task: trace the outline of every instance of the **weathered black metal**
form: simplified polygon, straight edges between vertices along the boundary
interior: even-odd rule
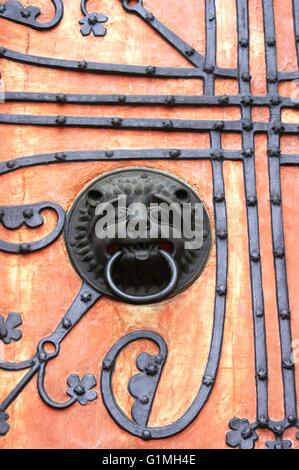
[[[110,415],[123,429],[145,440],[166,438],[178,433],[187,427],[198,415],[207,401],[214,384],[220,359],[224,325],[227,285],[227,274],[228,246],[227,235],[227,221],[223,174],[221,160],[212,160],[214,205],[217,259],[216,282],[214,313],[214,321],[210,352],[203,379],[197,395],[191,406],[182,417],[172,424],[161,427],[147,427],[144,423],[148,422],[151,405],[146,411],[141,424],[130,420],[124,413],[116,402],[111,387],[111,383],[114,363],[121,350],[129,343],[137,339],[150,338],[160,346],[160,354],[164,362],[165,355],[162,350],[161,338],[150,332],[133,332],[117,342],[107,354],[103,362],[101,381],[101,390],[104,403]],[[221,150],[220,133],[213,132],[211,136],[211,143],[214,149]],[[145,396],[148,389],[145,385],[144,394]]]
[[[96,398],[96,393],[91,390],[96,384],[94,377],[90,374],[86,374],[81,380],[78,375],[72,374],[68,379],[68,385],[67,394],[71,397],[65,403],[58,403],[51,399],[45,390],[44,382],[46,370],[49,361],[58,356],[61,343],[74,327],[101,296],[101,294],[93,290],[89,285],[83,284],[76,298],[53,333],[49,336],[42,339],[37,346],[37,352],[31,359],[18,363],[11,363],[0,361],[0,369],[8,371],[12,371],[29,370],[16,386],[0,404],[0,436],[7,434],[9,427],[7,422],[8,418],[7,410],[26,386],[37,373],[38,375],[38,390],[41,398],[47,405],[57,409],[65,409],[77,402],[84,405]],[[49,346],[55,350],[48,351]]]
[[[265,443],[268,448],[284,449],[292,446],[291,441],[283,439],[284,431],[291,427],[299,427],[294,367],[291,346],[292,342],[286,268],[280,181],[280,165],[299,166],[299,155],[280,154],[280,135],[298,135],[298,124],[281,123],[283,108],[299,108],[298,100],[280,96],[278,82],[299,79],[299,71],[281,72],[277,69],[273,0],[263,0],[268,91],[266,96],[252,96],[250,87],[248,0],[237,0],[238,60],[238,69],[218,68],[216,61],[216,16],[215,0],[205,0],[206,32],[206,52],[204,57],[157,20],[152,12],[145,9],[141,0],[132,3],[128,0],[122,0],[124,9],[137,15],[154,29],[192,64],[195,68],[176,68],[106,64],[38,57],[12,51],[4,47],[0,48],[0,58],[31,65],[73,71],[136,76],[154,78],[196,78],[204,80],[204,96],[92,95],[6,92],[5,101],[63,103],[129,105],[198,106],[238,106],[241,111],[241,121],[219,121],[100,118],[82,118],[63,116],[20,116],[0,114],[0,124],[99,128],[132,129],[174,131],[210,132],[211,144],[209,149],[114,150],[47,154],[20,158],[0,163],[0,175],[23,168],[52,163],[135,160],[175,159],[180,160],[210,160],[213,169],[215,232],[217,259],[214,323],[209,359],[198,395],[189,410],[176,423],[160,428],[148,428],[147,425],[159,379],[163,380],[162,367],[166,358],[166,352],[155,376],[146,375],[142,364],[137,393],[133,377],[128,389],[136,399],[132,412],[133,421],[127,418],[115,402],[110,382],[117,353],[130,342],[146,336],[166,351],[166,346],[161,337],[152,332],[136,332],[126,336],[113,346],[103,364],[101,383],[104,402],[113,419],[125,430],[146,440],[167,437],[184,429],[199,413],[206,402],[214,384],[220,357],[224,324],[227,283],[227,258],[228,254],[226,209],[222,162],[230,159],[243,162],[247,216],[255,349],[255,367],[257,394],[257,417],[253,424],[247,419],[233,418],[229,424],[231,430],[227,435],[227,444],[232,447],[253,448],[258,438],[258,428],[266,428],[274,432],[275,440]],[[283,379],[285,415],[281,421],[273,421],[268,414],[268,371],[261,261],[255,169],[254,136],[258,133],[267,133],[268,139],[270,198],[274,262],[275,266],[281,353],[281,366]],[[83,391],[84,385],[78,376],[70,377],[68,393],[71,399],[62,404],[55,403],[47,395],[44,389],[45,368],[35,357],[31,360],[18,364],[0,364],[0,368],[7,370],[31,369],[0,408],[0,434],[5,434],[8,429],[6,409],[38,370],[38,385],[41,396],[50,406],[61,408],[69,406],[76,401],[85,402],[88,398]],[[239,79],[239,93],[233,96],[215,96],[215,80],[218,76]],[[221,149],[221,134],[234,131],[242,136],[242,151],[230,151]],[[270,111],[270,122],[253,122],[251,109],[255,106],[267,106]],[[71,309],[58,328],[58,338],[54,337],[55,354],[59,352],[60,332],[69,330],[73,326]],[[299,64],[299,0],[293,0],[293,13],[297,55]],[[79,299],[87,303],[101,295],[86,285]],[[85,380],[87,387],[96,383],[89,375]],[[41,345],[41,358],[45,351]],[[44,340],[52,342],[52,337]]]
[[[38,21],[38,17],[39,17],[41,13],[40,8],[33,6],[29,6],[25,7],[21,2],[14,0],[9,0],[5,2],[0,4],[0,18],[15,22],[32,28],[38,30],[49,30],[53,28],[59,24],[63,17],[64,8],[62,0],[50,0],[55,9],[55,13],[53,18],[51,21],[43,23]]]
[[[191,284],[201,273],[210,251],[211,237],[210,225],[206,209],[203,207],[202,219],[196,211],[192,216],[192,223],[199,225],[202,232],[202,244],[200,248],[190,249],[184,245],[189,241],[182,232],[178,233],[179,228],[170,223],[169,234],[163,235],[159,211],[153,209],[153,204],[172,204],[177,213],[183,229],[183,214],[181,210],[186,202],[190,203],[195,211],[195,204],[203,204],[191,187],[174,176],[153,169],[136,167],[119,170],[106,174],[90,183],[79,195],[69,213],[66,226],[65,237],[70,257],[80,276],[94,288],[107,295],[111,295],[124,301],[142,304],[160,301],[171,294],[176,294]],[[114,205],[117,221],[114,236],[108,236],[106,231],[99,237],[96,233],[96,224],[99,225],[106,209],[110,203]],[[137,220],[135,215],[128,213],[131,204],[143,203],[147,210],[146,219]],[[132,236],[127,229],[127,224],[133,220],[146,228],[140,229],[138,237]],[[169,254],[165,253],[163,243],[168,245]],[[118,232],[126,227],[126,236]],[[149,236],[155,232],[155,238]],[[124,198],[119,201],[118,196]],[[112,246],[113,252],[109,251]]]
[[[28,243],[10,243],[0,239],[0,250],[9,253],[13,253],[28,254],[43,248],[55,241],[62,232],[65,221],[65,212],[62,207],[55,203],[51,202],[42,202],[37,204],[17,206],[0,206],[0,222],[6,229],[15,230],[24,225],[32,229],[40,226],[44,224],[44,220],[41,212],[46,209],[50,209],[55,211],[58,217],[56,225],[52,232],[40,240]]]
[[[280,421],[270,420],[268,413],[268,371],[263,298],[260,265],[260,256],[258,226],[258,218],[254,222],[248,217],[249,240],[253,227],[255,231],[254,238],[255,244],[253,252],[251,248],[252,286],[254,313],[256,368],[257,398],[257,421],[251,425],[247,419],[233,418],[230,423],[231,430],[227,435],[227,444],[232,447],[253,448],[258,438],[256,430],[260,428],[267,428],[275,434],[275,441],[266,441],[266,446],[271,449],[286,449],[292,447],[292,441],[282,439],[286,429],[299,425],[297,413],[297,404],[294,366],[292,358],[292,340],[286,268],[280,180],[280,164],[296,164],[296,155],[281,157],[280,146],[280,136],[287,129],[281,123],[281,112],[282,108],[281,99],[270,102],[270,119],[268,131],[268,144],[271,220],[272,224],[273,255],[276,275],[276,286],[281,353],[281,365],[283,381],[285,417]],[[278,80],[287,79],[287,74],[279,74],[277,70],[273,0],[263,0],[263,6],[264,22],[268,96],[278,96]],[[239,0],[238,5],[240,13],[238,21],[239,29],[244,28],[248,31],[248,22],[247,1]],[[299,2],[294,0],[295,22],[298,22],[298,14]],[[254,173],[246,181],[253,183]],[[252,162],[254,158],[244,159],[244,162]],[[253,138],[248,144],[253,148]],[[240,47],[240,54],[244,55],[244,51]],[[298,100],[293,100],[296,107]],[[248,132],[244,135],[248,140]],[[256,191],[252,192],[256,198]],[[289,77],[296,74],[290,73]],[[248,53],[246,60],[248,64]]]
[[[92,31],[95,36],[105,36],[107,32],[107,28],[102,25],[108,21],[108,17],[102,14],[94,12],[88,12],[87,7],[88,0],[81,0],[81,9],[84,16],[80,21],[81,26],[81,34],[84,36],[90,35]]]

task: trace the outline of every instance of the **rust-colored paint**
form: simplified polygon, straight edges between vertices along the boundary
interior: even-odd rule
[[[2,448],[224,448],[228,422],[235,415],[255,419],[254,349],[243,172],[241,163],[226,162],[224,166],[229,230],[229,269],[227,306],[223,348],[219,372],[211,397],[198,418],[180,435],[161,441],[143,442],[122,431],[110,418],[100,399],[84,407],[76,406],[61,412],[50,409],[39,399],[34,380],[22,393],[10,410],[11,431],[0,442]],[[159,332],[168,343],[169,356],[157,394],[150,424],[163,425],[171,422],[183,414],[193,400],[201,381],[209,350],[213,320],[213,306],[215,282],[215,242],[203,274],[189,289],[172,299],[153,306],[129,306],[105,298],[97,303],[63,343],[59,357],[49,364],[46,386],[56,399],[63,399],[68,375],[75,371],[81,374],[90,371],[98,377],[103,356],[114,342],[129,331],[146,328]],[[135,16],[126,14],[117,1],[105,0],[101,1],[101,11],[109,16],[108,33],[105,38],[83,37],[79,34],[80,2],[65,0],[65,17],[57,29],[42,33],[1,20],[0,43],[12,49],[39,55],[122,63],[186,66],[185,60]],[[45,250],[25,257],[0,254],[2,296],[0,312],[21,311],[23,319],[23,340],[0,351],[5,360],[24,360],[32,355],[39,340],[53,330],[79,290],[81,282],[68,260],[63,237]],[[206,134],[36,128],[0,125],[1,161],[19,156],[58,151],[121,148],[205,148],[210,140]],[[201,80],[169,80],[114,77],[41,69],[1,60],[1,73],[7,90],[91,93],[200,94],[203,90]],[[30,168],[1,177],[0,204],[30,203],[50,199],[69,209],[78,192],[90,181],[107,171],[132,165],[140,166],[140,162],[122,163],[111,162]],[[262,135],[255,140],[260,221],[260,228],[269,359],[269,403],[271,416],[282,418],[282,391],[270,222],[266,145],[266,137]],[[165,117],[219,119],[240,119],[239,109],[177,108],[138,108],[2,103],[0,112],[64,115]],[[204,0],[190,0],[182,6],[179,0],[144,0],[147,7],[154,9],[158,17],[201,52],[205,51]],[[292,248],[299,243],[299,210],[296,203],[299,196],[299,175],[296,169],[283,168],[282,176],[287,257],[292,311],[299,310],[297,287],[299,253]],[[210,163],[204,162],[147,162],[143,165],[173,173],[192,185],[205,203],[213,226],[212,179]],[[234,0],[217,0],[218,30],[217,62],[222,66],[237,66],[237,44]],[[265,94],[265,67],[261,0],[250,0],[251,64],[253,94]],[[291,0],[274,0],[277,21],[279,66],[285,71],[296,67],[290,21],[278,21],[290,17]],[[135,358],[145,343],[132,344],[122,355],[115,375],[114,386],[119,402],[128,413],[132,402],[126,391],[128,379],[135,370]],[[5,396],[21,374],[0,372],[0,395]],[[232,80],[216,80],[216,93],[237,93],[237,83]],[[241,148],[239,136],[225,135],[222,140],[223,148]],[[16,240],[26,240],[28,229],[14,235],[1,228],[0,235]],[[49,1],[38,0],[45,20],[53,14]],[[34,232],[37,238],[54,224],[53,214],[47,213],[47,226]],[[299,141],[283,139],[284,151],[293,152]],[[293,314],[293,338],[299,337],[299,315]],[[260,430],[256,448],[263,447],[269,433]],[[254,110],[256,120],[268,119],[264,110]],[[286,117],[298,122],[298,115],[292,111]],[[90,8],[98,11],[98,2],[90,1]],[[282,90],[287,96],[291,91],[286,85]]]

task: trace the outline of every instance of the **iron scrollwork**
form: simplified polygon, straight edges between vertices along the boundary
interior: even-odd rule
[[[15,230],[24,225],[31,229],[39,227],[44,224],[44,219],[42,215],[42,211],[48,209],[54,210],[58,218],[55,227],[52,232],[40,240],[28,243],[16,243],[8,242],[4,240],[0,240],[0,251],[17,254],[18,253],[24,254],[33,252],[41,249],[47,246],[56,240],[62,232],[65,222],[65,211],[57,204],[49,201],[30,205],[14,206],[0,206],[0,223],[6,228],[10,230]]]
[[[257,416],[253,422],[246,418],[232,418],[226,440],[228,446],[250,449],[258,442],[258,429],[267,429],[273,432],[275,440],[265,442],[268,449],[284,449],[292,447],[292,441],[283,438],[286,429],[299,427],[295,381],[295,366],[292,360],[292,347],[291,316],[288,292],[280,178],[280,166],[299,166],[299,155],[282,155],[280,144],[281,135],[298,135],[297,124],[282,123],[281,114],[284,107],[298,108],[298,100],[280,96],[278,83],[299,78],[299,70],[280,72],[277,66],[273,0],[263,0],[263,5],[268,93],[264,96],[252,96],[249,57],[250,38],[247,0],[237,0],[238,69],[218,68],[216,60],[216,9],[214,0],[205,0],[206,30],[206,53],[204,57],[159,22],[152,12],[145,9],[141,0],[131,6],[129,0],[122,0],[124,9],[139,16],[188,60],[195,67],[183,68],[105,64],[30,56],[1,47],[0,58],[31,65],[73,71],[125,75],[155,78],[198,78],[204,80],[204,95],[199,97],[171,96],[77,95],[6,92],[6,101],[30,101],[91,104],[187,106],[238,106],[241,111],[241,121],[170,120],[152,119],[85,118],[57,116],[0,115],[1,124],[35,125],[40,126],[90,127],[144,130],[210,132],[210,148],[204,149],[103,150],[91,152],[65,152],[18,158],[0,164],[0,174],[6,174],[22,168],[46,164],[65,164],[69,162],[122,161],[151,159],[208,160],[211,164],[213,175],[213,191],[217,263],[213,330],[210,353],[198,394],[190,409],[176,423],[160,428],[148,428],[148,419],[159,382],[162,378],[167,349],[164,340],[154,332],[131,332],[111,348],[103,363],[101,379],[101,389],[104,402],[115,422],[130,433],[146,440],[167,437],[181,431],[198,416],[213,389],[219,364],[224,326],[227,287],[228,236],[225,191],[223,175],[223,162],[227,160],[239,161],[243,164],[248,230],[248,246],[251,280],[254,333]],[[268,138],[268,155],[270,186],[269,202],[271,209],[273,256],[275,265],[281,352],[284,395],[285,418],[279,421],[271,420],[268,409],[268,367],[259,226],[258,200],[256,188],[254,138],[257,133],[265,133]],[[87,283],[53,334],[41,342],[34,357],[19,364],[0,363],[0,368],[7,370],[30,369],[20,383],[0,406],[0,435],[8,432],[8,407],[34,375],[38,373],[38,389],[43,400],[50,406],[63,409],[77,401],[83,404],[96,397],[92,391],[95,381],[90,375],[82,379],[74,374],[68,380],[68,401],[59,405],[48,397],[44,388],[44,376],[49,359],[58,354],[60,342],[101,294]],[[128,343],[145,337],[157,343],[160,349],[159,356],[150,357],[145,353],[138,358],[139,375],[130,381],[129,390],[136,400],[133,406],[132,419],[127,418],[115,402],[111,384],[114,363],[120,350]],[[233,96],[215,96],[215,81],[217,77],[238,79],[239,93]],[[226,150],[221,147],[221,136],[226,132],[234,132],[242,137],[242,151]],[[269,122],[255,122],[252,117],[253,106],[267,106],[270,111]],[[299,60],[299,0],[293,0],[294,25],[297,55]],[[0,322],[3,342],[11,324],[8,316],[6,328],[4,318]],[[54,345],[54,356],[49,355],[43,347],[48,341]]]
[[[64,8],[62,0],[50,0],[55,9],[55,13],[52,20],[48,22],[39,22],[38,19],[41,13],[40,8],[35,6],[31,6],[25,7],[21,2],[14,0],[9,0],[5,2],[0,4],[0,18],[6,19],[32,28],[38,30],[49,30],[53,28],[59,24],[63,17]]]

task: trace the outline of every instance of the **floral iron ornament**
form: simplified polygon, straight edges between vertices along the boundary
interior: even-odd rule
[[[92,12],[87,12],[87,4],[88,0],[81,0],[81,9],[84,16],[80,21],[81,26],[81,34],[86,37],[92,33],[96,36],[100,37],[106,35],[107,30],[102,23],[106,23],[108,21],[108,17],[100,13]]]

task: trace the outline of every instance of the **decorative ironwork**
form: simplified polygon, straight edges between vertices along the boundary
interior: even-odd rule
[[[38,21],[38,17],[39,17],[41,13],[40,8],[35,6],[31,6],[25,7],[21,2],[14,0],[9,0],[5,2],[0,4],[0,18],[15,22],[32,28],[38,30],[49,30],[53,28],[59,24],[63,17],[64,8],[62,0],[50,0],[55,9],[55,13],[53,18],[51,21],[43,23]]]
[[[198,78],[204,81],[204,96],[148,96],[56,94],[5,92],[5,101],[51,102],[87,104],[189,106],[238,106],[241,111],[241,121],[223,121],[140,119],[100,118],[57,116],[0,115],[0,123],[21,125],[110,128],[143,130],[209,132],[211,144],[209,149],[102,150],[90,152],[61,152],[20,158],[0,163],[0,174],[6,174],[22,168],[46,164],[65,164],[69,162],[122,161],[151,159],[206,160],[211,162],[213,177],[215,232],[217,259],[214,322],[210,353],[201,386],[191,407],[177,422],[158,428],[147,427],[152,405],[159,380],[163,380],[162,369],[166,359],[166,346],[161,336],[151,332],[133,332],[121,339],[112,347],[103,363],[101,389],[104,403],[113,419],[125,430],[146,440],[164,438],[181,431],[196,418],[205,404],[213,388],[220,359],[224,325],[227,282],[228,239],[225,194],[222,166],[224,160],[241,161],[243,166],[248,228],[248,246],[251,280],[254,333],[257,412],[256,421],[252,423],[246,418],[234,418],[230,421],[226,441],[229,446],[249,449],[254,447],[258,439],[258,430],[264,428],[272,431],[276,439],[266,442],[266,448],[284,449],[292,447],[292,442],[282,437],[288,428],[299,428],[295,379],[295,366],[292,360],[291,314],[289,305],[280,180],[280,165],[299,166],[299,155],[281,154],[280,141],[281,135],[298,135],[298,125],[280,122],[283,108],[298,108],[298,101],[279,95],[279,82],[299,79],[299,70],[280,72],[277,66],[273,0],[263,0],[266,63],[267,67],[267,96],[255,96],[251,94],[249,58],[249,41],[248,0],[237,0],[238,69],[218,68],[216,61],[216,17],[215,0],[205,0],[206,30],[206,51],[205,58],[158,21],[152,12],[145,9],[141,0],[130,4],[129,0],[121,0],[125,11],[136,14],[186,58],[194,67],[178,68],[108,64],[40,57],[23,54],[1,47],[0,58],[30,65],[85,72],[158,78]],[[268,369],[262,275],[262,262],[258,225],[258,201],[256,187],[254,138],[257,133],[267,133],[273,253],[275,267],[283,382],[285,417],[279,421],[272,420],[268,411]],[[36,355],[30,360],[17,364],[0,363],[0,368],[7,370],[29,369],[28,373],[0,406],[0,435],[8,431],[8,416],[6,412],[9,406],[35,374],[39,373],[38,388],[42,399],[51,406],[65,408],[76,401],[85,402],[96,397],[92,391],[95,381],[89,376],[82,379],[72,375],[68,383],[70,400],[62,404],[55,403],[47,396],[43,386],[45,368],[49,360],[58,354],[60,342],[95,301],[101,297],[100,291],[85,283],[74,303],[53,334],[40,342]],[[139,356],[138,365],[141,373],[130,381],[129,390],[136,400],[132,412],[133,420],[129,419],[115,402],[111,384],[114,363],[118,354],[127,343],[146,337],[160,346],[161,365],[147,355]],[[217,77],[238,79],[239,93],[233,96],[215,96],[215,81]],[[242,151],[230,151],[221,149],[221,135],[226,132],[234,132],[242,136]],[[267,106],[271,116],[268,122],[255,122],[252,118],[253,106]],[[293,0],[293,13],[297,55],[299,64],[299,0]],[[153,362],[152,375],[146,372],[145,359]],[[54,346],[54,353],[46,353],[44,345],[49,342]]]
[[[105,36],[107,32],[107,28],[102,25],[108,21],[108,17],[102,14],[94,12],[88,12],[87,7],[88,0],[81,0],[81,9],[84,16],[80,21],[81,26],[81,33],[83,36],[87,36],[91,34],[91,32],[96,36]]]
[[[180,180],[165,173],[145,168],[129,168],[112,172],[97,179],[87,186],[74,203],[68,217],[65,235],[69,254],[75,268],[83,279],[100,292],[130,302],[142,304],[160,301],[171,294],[177,293],[189,286],[198,276],[203,268],[209,253],[211,241],[209,218],[204,208],[202,220],[199,220],[200,214],[195,214],[195,204],[202,203],[192,188]],[[190,202],[193,212],[191,221],[193,225],[202,221],[202,236],[203,242],[200,248],[190,250],[185,245],[187,234],[180,234],[176,226],[171,226],[167,237],[163,234],[159,212],[152,210],[150,204],[176,203],[178,216],[183,225],[182,215],[179,211],[185,202]],[[142,233],[133,239],[128,232],[126,239],[121,232],[134,217],[128,213],[128,207],[135,202],[144,204],[148,212],[147,224]],[[110,203],[117,207],[117,229],[113,238],[105,234],[97,236],[95,232],[95,225],[101,222],[105,209]],[[118,207],[118,195],[125,195],[124,206]],[[98,205],[102,205],[102,215],[97,211]],[[155,238],[150,237],[150,231],[157,234]],[[145,221],[140,220],[140,226]],[[165,252],[165,245],[169,253]]]
[[[9,431],[8,416],[7,410],[26,386],[33,378],[37,373],[38,377],[37,385],[39,394],[41,398],[47,405],[56,409],[65,409],[71,406],[77,402],[84,405],[93,400],[97,397],[96,393],[92,390],[96,384],[96,380],[91,374],[87,374],[81,380],[75,373],[68,378],[68,386],[67,393],[70,397],[66,402],[59,403],[51,399],[45,390],[44,384],[46,371],[49,361],[58,356],[60,349],[60,344],[73,328],[102,295],[94,290],[89,286],[84,283],[75,300],[51,335],[42,339],[39,343],[35,355],[29,360],[18,363],[12,363],[0,361],[0,369],[8,371],[13,371],[28,370],[16,386],[0,404],[0,435],[4,435]]]
[[[62,232],[65,221],[65,213],[61,206],[52,202],[43,202],[32,205],[12,206],[0,206],[0,222],[6,229],[15,230],[24,225],[31,229],[39,227],[45,223],[42,214],[42,210],[49,209],[54,210],[58,217],[56,225],[52,232],[40,240],[28,243],[13,243],[2,240],[0,240],[0,250],[9,253],[19,253],[24,254],[34,252],[47,246],[56,240]]]

